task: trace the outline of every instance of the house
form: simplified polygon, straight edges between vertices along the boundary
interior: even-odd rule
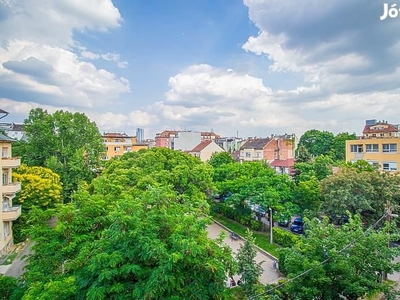
[[[396,125],[390,124],[386,121],[378,121],[373,119],[366,121],[363,131],[363,135],[356,138],[356,140],[346,140],[346,161],[354,162],[358,160],[364,160],[382,171],[398,172],[400,164],[400,125]]]
[[[205,140],[214,140],[220,136],[212,132],[204,132],[186,131],[167,130],[156,134],[155,139],[155,147],[164,147],[175,150],[188,151],[192,149],[202,141]]]
[[[138,143],[136,137],[137,136],[130,136],[124,133],[104,133],[102,136],[105,146],[106,154],[103,160],[108,160],[114,157],[118,158],[125,153],[132,152],[136,152],[142,149],[148,149],[148,143]]]
[[[213,153],[217,153],[224,152],[224,149],[217,145],[214,141],[210,139],[211,140],[204,140],[202,141],[195,147],[190,151],[187,152],[195,157],[199,157],[201,161],[206,162],[204,161],[208,161],[211,157]]]
[[[279,159],[271,161],[269,164],[278,174],[282,174],[293,175],[294,173],[294,162],[295,162],[294,158],[290,158],[283,160]]]
[[[222,148],[227,152],[232,154],[233,152],[238,151],[244,142],[245,141],[241,138],[235,137],[218,137],[220,138],[215,138],[215,142]]]
[[[16,206],[12,204],[12,200],[21,189],[21,184],[18,182],[12,182],[12,169],[20,166],[20,158],[12,157],[12,144],[15,140],[0,133],[0,146],[2,155],[0,160],[1,168],[1,176],[2,180],[0,184],[0,190],[2,197],[2,203],[0,207],[0,256],[1,256],[7,253],[13,245],[12,222],[19,218],[21,214],[21,205]]]
[[[0,123],[0,129],[4,131],[7,136],[13,139],[18,141],[22,140],[24,141],[27,139],[26,134],[23,128],[23,124],[11,123]]]
[[[250,138],[241,146],[240,151],[240,161],[252,161],[263,160],[269,162],[276,160],[285,160],[294,158],[295,151],[296,145],[296,137],[294,134],[290,135],[284,134],[286,135],[271,135],[271,137],[263,138]]]

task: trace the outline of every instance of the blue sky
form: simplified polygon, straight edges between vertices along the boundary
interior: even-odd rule
[[[115,0],[13,0],[5,0],[0,3],[0,106],[11,114],[3,121],[23,122],[32,107],[42,107],[50,112],[60,109],[83,112],[96,122],[101,131],[116,131],[134,134],[136,127],[144,127],[146,139],[165,129],[213,130],[221,135],[232,136],[238,131],[240,136],[267,136],[273,133],[295,133],[299,136],[308,129],[328,130],[336,133],[346,131],[360,133],[366,119],[374,118],[400,124],[400,61],[400,17],[381,20],[384,1],[346,0],[326,0],[322,6],[321,1],[311,0],[296,1],[258,0],[168,0],[137,0],[133,1]]]

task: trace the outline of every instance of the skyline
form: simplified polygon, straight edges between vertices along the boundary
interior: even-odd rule
[[[138,0],[131,3],[120,0],[89,0],[82,3],[78,0],[20,0],[16,1],[4,0],[0,5],[0,107],[10,113],[5,122],[22,123],[31,108],[41,107],[51,112],[60,109],[84,113],[98,125],[100,131],[135,133],[137,127],[144,128],[146,139],[166,129],[201,131],[213,131],[222,136],[257,136],[267,136],[274,134],[294,133],[298,136],[310,129],[326,130],[336,134],[345,131],[359,135],[367,119],[384,119],[392,123],[399,123],[400,63],[398,59],[400,52],[400,18],[380,19],[384,11],[384,1],[326,1],[322,7],[314,0],[280,2],[273,0],[205,0],[198,3],[186,0],[161,1],[151,0]]]

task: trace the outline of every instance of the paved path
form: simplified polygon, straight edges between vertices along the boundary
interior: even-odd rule
[[[20,277],[23,273],[23,269],[26,265],[27,263],[26,259],[26,255],[30,253],[30,249],[33,244],[32,242],[28,242],[27,244],[14,260],[11,265],[8,265],[4,273],[4,275],[9,276],[16,278]]]
[[[281,278],[279,272],[273,268],[273,259],[269,257],[260,251],[258,251],[256,257],[256,261],[259,262],[264,261],[261,265],[264,271],[263,272],[259,279],[261,283],[266,284],[276,283]],[[224,241],[228,245],[232,248],[234,254],[236,254],[240,246],[243,242],[241,239],[237,240],[232,240],[229,236],[231,233],[216,223],[214,223],[208,226],[208,236],[213,239],[217,237],[222,231],[226,232],[227,236]],[[235,280],[239,279],[235,275]]]

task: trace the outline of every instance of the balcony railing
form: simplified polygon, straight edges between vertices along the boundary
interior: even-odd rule
[[[18,219],[21,214],[21,207],[19,204],[18,206],[14,206],[7,209],[8,210],[3,210],[2,214],[3,220],[4,221],[13,221],[17,219]]]
[[[4,168],[12,168],[19,167],[21,163],[20,159],[19,157],[9,158],[3,158],[5,157],[1,158],[1,166]]]
[[[12,183],[4,184],[1,188],[1,192],[6,195],[12,195],[20,191],[21,189],[21,183],[19,182],[10,182]]]

